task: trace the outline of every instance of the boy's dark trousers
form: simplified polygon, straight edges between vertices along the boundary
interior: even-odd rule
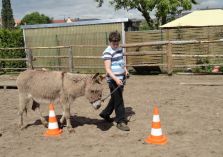
[[[105,109],[101,112],[102,115],[109,116],[112,114],[113,110],[115,110],[116,117],[116,121],[117,123],[124,122],[125,122],[125,110],[124,106],[123,95],[122,96],[123,92],[124,86],[120,86],[111,96],[110,100],[108,104]],[[111,92],[117,87],[117,84],[114,82],[116,81],[111,80],[111,82],[109,82],[110,93]]]

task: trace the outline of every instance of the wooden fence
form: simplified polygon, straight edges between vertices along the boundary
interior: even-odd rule
[[[125,49],[133,48],[138,49],[149,47],[158,46],[165,47],[165,49],[161,51],[127,51],[125,54],[127,63],[127,67],[133,67],[142,66],[146,67],[155,66],[161,66],[166,68],[169,75],[173,73],[174,68],[191,67],[207,66],[211,66],[218,65],[223,66],[223,62],[215,64],[186,64],[182,65],[177,64],[176,58],[223,58],[223,54],[203,54],[195,55],[185,54],[187,55],[181,54],[173,54],[173,46],[182,45],[194,44],[215,43],[221,43],[222,45],[223,40],[202,41],[194,40],[190,40],[186,41],[166,41],[148,42],[136,43],[121,45]],[[75,52],[75,48],[86,47],[100,47],[104,48],[107,45],[71,45],[70,46],[66,46],[44,47],[40,47],[18,48],[0,48],[0,50],[19,50],[24,49],[26,53],[26,58],[0,58],[0,61],[26,61],[27,65],[27,68],[1,68],[4,70],[24,70],[28,68],[32,69],[45,68],[57,68],[66,69],[63,71],[75,72],[76,67],[74,65],[74,59],[80,59],[78,58],[89,59],[93,59],[97,58],[98,60],[102,56],[74,56],[72,52]],[[53,59],[61,58],[66,59],[67,66],[41,66],[43,65],[34,66],[32,63],[40,58]],[[31,51],[36,49],[64,49],[67,51],[67,55],[60,56],[56,55],[52,56],[33,56]],[[155,55],[162,56],[164,60],[157,63],[151,63],[139,62],[136,64],[129,64],[128,57],[136,57],[145,56],[150,57]],[[103,64],[97,67],[99,68],[103,68]],[[94,68],[96,67],[91,67]]]
[[[215,26],[211,27],[201,27],[187,28],[189,27],[183,28],[179,27],[179,28],[170,29],[154,30],[144,31],[126,32],[126,43],[128,44],[133,43],[137,43],[159,41],[186,41],[190,40],[205,41],[211,41],[223,39],[223,26]],[[173,44],[171,49],[173,55],[219,55],[223,54],[223,44],[218,42],[214,43],[195,43],[188,44]],[[161,53],[166,52],[166,45],[154,45],[147,47],[137,47],[127,48],[126,52],[136,52],[140,53],[149,51],[150,52],[156,52],[152,55],[136,56],[130,56],[127,58],[129,64],[137,64],[141,63],[154,64],[158,64],[162,63],[166,64],[167,59],[165,55],[155,53]],[[208,62],[213,64],[214,63],[223,63],[223,58],[207,57],[185,57],[175,56],[173,59],[173,63],[176,65],[180,65],[182,66],[187,65],[191,65]],[[175,67],[174,71],[180,71],[185,69],[180,67]],[[159,66],[164,73],[167,70],[165,66]]]

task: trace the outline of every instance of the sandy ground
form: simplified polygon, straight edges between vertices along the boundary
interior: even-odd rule
[[[26,156],[39,157],[55,157],[59,156],[70,157],[74,157],[78,156],[83,157],[87,156],[94,157],[109,157],[111,156],[122,157],[126,156],[131,157],[217,157],[223,157],[223,99],[222,95],[223,91],[223,86],[204,86],[180,85],[180,82],[196,83],[201,82],[223,83],[222,76],[182,76],[176,75],[169,77],[165,75],[150,76],[132,76],[129,80],[126,86],[124,96],[127,115],[130,120],[129,125],[131,132],[123,132],[117,129],[115,124],[106,124],[98,115],[105,106],[95,111],[90,105],[84,97],[79,99],[71,106],[72,123],[76,133],[69,134],[64,126],[63,130],[63,134],[58,137],[47,138],[42,135],[47,129],[40,125],[37,114],[31,110],[25,118],[25,123],[30,125],[25,130],[20,131],[17,126],[18,119],[17,115],[18,93],[16,89],[0,90],[0,157],[22,157]],[[155,145],[147,144],[143,141],[150,133],[152,117],[152,109],[156,101],[159,109],[163,133],[168,137],[168,143],[165,145]],[[48,105],[42,105],[43,115],[48,116]],[[61,108],[56,105],[56,115],[61,116]],[[0,81],[4,81],[7,77],[1,76]],[[104,93],[108,92],[107,86]]]

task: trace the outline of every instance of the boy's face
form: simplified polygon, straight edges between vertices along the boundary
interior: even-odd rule
[[[110,46],[114,49],[118,48],[119,46],[119,40],[113,40],[110,42]]]

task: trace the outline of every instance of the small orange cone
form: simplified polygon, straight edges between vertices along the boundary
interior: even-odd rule
[[[44,134],[44,136],[56,136],[61,134],[63,132],[61,131],[63,130],[59,129],[58,124],[55,113],[54,109],[54,105],[52,104],[50,104],[49,107],[49,116],[48,129]]]
[[[160,121],[158,108],[156,105],[154,108],[153,114],[153,118],[151,131],[151,135],[148,136],[145,140],[146,143],[155,144],[166,144],[167,142],[167,137],[162,134],[162,131]]]

